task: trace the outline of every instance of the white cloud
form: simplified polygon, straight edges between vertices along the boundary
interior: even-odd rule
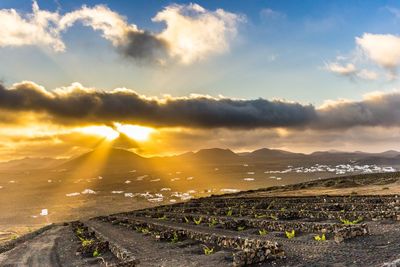
[[[139,32],[139,31],[136,25],[128,25],[126,18],[111,10],[107,7],[102,5],[98,5],[92,8],[84,6],[80,9],[69,13],[67,13],[63,16],[59,22],[60,29],[65,30],[72,26],[75,23],[79,21],[83,23],[86,26],[92,27],[95,30],[99,30],[103,32],[103,37],[108,40],[111,41],[114,46],[122,45],[126,40],[126,36],[129,31]]]
[[[377,80],[379,75],[375,72],[367,69],[363,69],[359,70],[353,63],[346,63],[332,62],[330,63],[326,63],[324,69],[330,72],[353,79],[357,78],[365,80]],[[348,58],[344,58],[341,60],[345,60]]]
[[[354,64],[350,63],[345,64],[341,64],[336,62],[331,62],[333,63],[326,63],[325,65],[325,69],[331,72],[341,75],[349,76],[354,75],[357,71],[357,70]]]
[[[225,52],[229,50],[229,43],[232,38],[236,36],[237,32],[237,24],[244,19],[235,14],[219,9],[215,11],[209,11],[196,4],[191,4],[187,5],[172,5],[167,7],[156,15],[152,20],[156,22],[163,22],[167,25],[166,29],[159,34],[159,37],[167,41],[170,45],[171,57],[178,57],[181,62],[186,64],[194,61],[201,60],[210,54],[216,54]]]
[[[59,14],[40,10],[36,2],[33,2],[32,8],[33,12],[24,17],[17,13],[16,9],[4,9],[0,10],[0,47],[11,46],[37,45],[42,46],[50,46],[56,51],[65,51],[65,46],[60,38],[57,23],[59,19]]]
[[[356,37],[356,43],[361,50],[365,53],[368,58],[377,64],[392,71],[399,66],[400,62],[400,37],[395,35],[389,34],[376,34],[364,33],[362,37]]]
[[[78,22],[95,30],[102,32],[102,37],[109,41],[122,52],[125,56],[137,59],[156,57],[155,62],[165,62],[165,57],[169,60],[175,60],[180,63],[187,64],[204,59],[210,55],[223,53],[229,51],[231,41],[237,34],[237,29],[239,22],[244,21],[244,17],[219,9],[211,12],[196,4],[180,5],[171,5],[156,14],[152,21],[157,22],[163,22],[167,26],[159,33],[152,33],[139,29],[136,25],[128,23],[126,18],[103,5],[91,7],[84,6],[77,10],[61,15],[57,12],[53,12],[40,10],[35,0],[32,13],[23,16],[13,9],[6,9],[0,10],[0,46],[18,46],[31,45],[51,47],[55,52],[63,52],[66,48],[60,35]]]
[[[276,11],[270,8],[265,8],[260,11],[260,15],[261,19],[267,20],[271,20],[282,19],[286,18],[286,14]]]
[[[363,79],[366,80],[377,80],[378,78],[378,74],[376,72],[365,69],[361,69],[363,70],[360,70],[357,74],[358,77]]]
[[[393,80],[397,78],[397,69],[400,65],[400,36],[391,34],[377,34],[365,33],[361,36],[355,38],[356,48],[352,52],[350,57],[337,57],[335,62],[331,63],[325,64],[325,70],[347,77],[372,81],[381,78],[385,78],[388,80]],[[375,71],[377,66],[386,70],[386,75]]]

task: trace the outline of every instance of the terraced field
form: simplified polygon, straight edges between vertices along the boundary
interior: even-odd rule
[[[381,266],[385,263],[394,262],[399,257],[400,241],[400,197],[396,195],[352,196],[254,197],[239,197],[235,195],[225,195],[192,200],[188,202],[163,206],[93,218],[87,221],[50,226],[22,240],[17,239],[9,242],[0,247],[0,266],[7,266],[39,264],[49,266],[188,266],[243,266],[247,265],[276,266]]]

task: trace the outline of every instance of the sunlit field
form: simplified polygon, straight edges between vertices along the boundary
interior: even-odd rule
[[[251,163],[245,163],[246,159],[231,163],[222,161],[218,163],[186,160],[182,159],[154,158],[145,164],[123,159],[130,155],[135,155],[128,151],[112,148],[110,144],[106,141],[93,152],[63,164],[57,168],[52,168],[47,170],[15,171],[2,172],[0,182],[0,199],[3,204],[0,219],[2,228],[8,228],[16,225],[25,226],[41,225],[52,222],[58,222],[72,220],[79,218],[124,211],[156,205],[173,203],[214,194],[233,193],[238,191],[290,184],[336,176],[361,173],[386,172],[396,171],[396,167],[363,166],[347,164],[328,165],[324,164],[315,165],[301,160],[294,166],[287,166],[285,161]],[[48,209],[48,215],[40,215],[42,209]]]

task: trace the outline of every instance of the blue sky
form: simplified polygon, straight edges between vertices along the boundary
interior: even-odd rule
[[[86,86],[107,89],[122,87],[132,88],[143,94],[150,95],[171,94],[175,96],[183,96],[192,93],[218,95],[250,99],[261,97],[266,98],[280,98],[319,105],[325,100],[342,98],[360,99],[364,93],[377,90],[390,90],[399,84],[396,80],[379,79],[375,81],[354,80],[334,74],[324,69],[324,63],[335,61],[336,56],[350,54],[355,48],[355,37],[360,36],[364,33],[383,33],[398,34],[400,20],[388,11],[388,7],[396,8],[400,5],[394,1],[233,1],[197,1],[198,4],[210,11],[221,8],[227,11],[245,16],[247,20],[238,26],[238,35],[231,42],[229,51],[192,64],[162,67],[139,64],[123,58],[114,51],[109,42],[101,38],[100,34],[87,27],[77,24],[62,35],[67,47],[64,53],[55,53],[46,48],[32,46],[22,47],[5,47],[0,50],[0,58],[3,63],[0,69],[1,77],[7,85],[24,80],[32,80],[50,89],[79,82]],[[151,18],[165,7],[174,3],[185,4],[185,1],[63,1],[37,1],[41,9],[65,13],[78,9],[83,5],[92,6],[99,4],[105,4],[112,10],[128,18],[129,23],[135,24],[144,29],[155,32],[162,31],[164,24],[152,22]],[[14,8],[22,14],[31,12],[31,1],[13,1],[0,2],[0,9]],[[263,10],[268,10],[276,14],[271,17],[263,15]]]

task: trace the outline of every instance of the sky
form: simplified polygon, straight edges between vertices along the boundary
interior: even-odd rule
[[[116,142],[144,155],[163,155],[210,147],[230,148],[236,151],[245,151],[263,147],[286,149],[301,152],[332,149],[345,150],[381,151],[400,148],[397,141],[400,136],[400,100],[398,70],[400,62],[400,4],[396,1],[195,1],[52,1],[4,0],[0,2],[0,81],[0,160],[34,156],[70,157],[92,149],[98,138],[125,135],[120,129],[128,129],[132,142]]]

